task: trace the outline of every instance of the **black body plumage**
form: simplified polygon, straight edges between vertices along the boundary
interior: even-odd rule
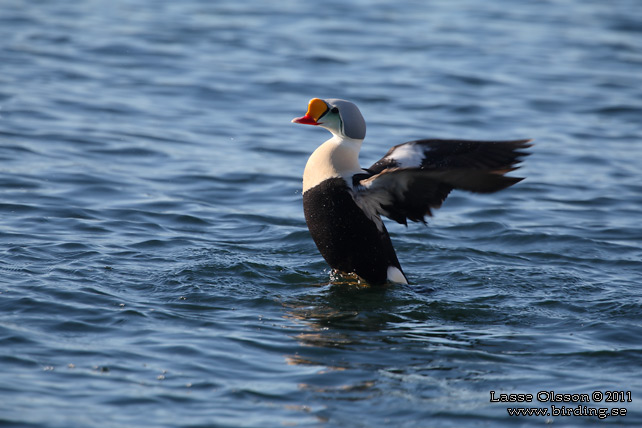
[[[303,193],[304,215],[311,235],[320,253],[332,268],[345,273],[354,273],[370,284],[386,283],[388,266],[393,266],[402,271],[385,225],[380,232],[374,222],[367,217],[363,211],[355,202],[346,181],[341,178],[330,178]]]

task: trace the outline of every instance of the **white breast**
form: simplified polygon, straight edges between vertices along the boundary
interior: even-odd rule
[[[345,179],[349,186],[352,186],[351,180],[353,175],[363,171],[359,164],[358,160],[359,152],[362,140],[356,140],[334,136],[316,149],[312,154],[308,160],[304,171],[303,180],[303,193],[330,178],[341,177]]]

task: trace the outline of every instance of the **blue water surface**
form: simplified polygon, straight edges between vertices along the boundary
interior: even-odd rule
[[[57,2],[5,0],[0,15],[0,426],[25,428],[124,427],[421,427],[642,426],[642,3],[636,0],[440,1],[327,0],[323,2],[86,0]],[[377,160],[393,145],[416,138],[536,139],[531,155],[516,174],[528,178],[506,191],[488,196],[454,192],[426,226],[387,224],[410,284],[374,289],[334,280],[308,234],[301,209],[301,175],[308,155],[329,136],[324,130],[290,124],[313,97],[344,98],[358,103],[369,125],[361,156],[364,166]],[[560,414],[562,408],[627,408],[627,415],[602,417]],[[535,395],[531,403],[493,403],[490,393]],[[591,402],[547,401],[548,394],[590,394]],[[510,416],[512,407],[546,408],[542,416]],[[622,402],[605,402],[607,391],[623,391]]]

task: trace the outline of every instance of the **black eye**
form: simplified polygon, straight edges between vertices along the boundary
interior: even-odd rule
[[[336,106],[334,107],[330,110],[330,112],[335,114],[339,112],[339,110]]]

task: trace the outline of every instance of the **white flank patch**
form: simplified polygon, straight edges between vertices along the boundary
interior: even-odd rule
[[[393,283],[408,284],[408,283],[405,277],[401,271],[397,268],[393,266],[389,266],[387,270],[387,279]]]
[[[415,143],[408,143],[398,147],[388,156],[386,158],[395,160],[401,168],[415,168],[420,166],[424,158],[424,149]]]

